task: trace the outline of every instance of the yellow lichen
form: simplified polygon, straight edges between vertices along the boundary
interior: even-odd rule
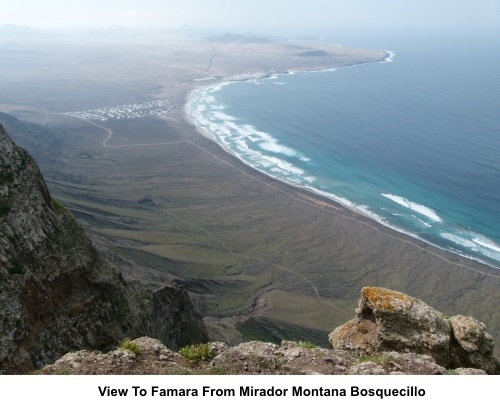
[[[406,295],[399,292],[379,287],[366,287],[362,289],[362,294],[371,302],[373,307],[380,310],[393,311],[396,309],[397,304],[406,306],[412,302],[412,299]]]

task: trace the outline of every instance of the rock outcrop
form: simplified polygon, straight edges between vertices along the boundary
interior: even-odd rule
[[[0,125],[0,370],[7,373],[23,373],[52,362],[67,352],[84,348],[103,349],[114,344],[123,337],[154,336],[173,349],[189,343],[207,341],[207,334],[201,317],[194,309],[185,290],[181,287],[167,286],[155,292],[138,290],[126,283],[119,273],[104,260],[93,246],[81,227],[65,207],[52,198],[35,162],[27,152],[14,144]]]
[[[157,340],[149,338],[140,338],[133,341],[139,348],[136,353],[126,350],[118,349],[108,353],[82,351],[67,354],[53,364],[42,369],[39,373],[46,374],[163,374],[215,374],[238,375],[244,374],[285,375],[340,375],[365,374],[376,375],[399,374],[421,374],[442,375],[449,374],[446,369],[436,364],[431,357],[422,355],[390,353],[378,357],[368,358],[359,358],[346,351],[309,347],[302,342],[283,341],[281,345],[263,342],[246,342],[234,347],[218,342],[208,344],[212,358],[201,361],[194,360],[168,349]],[[486,374],[481,370],[473,370],[468,373]]]
[[[175,374],[276,375],[439,375],[457,374],[486,375],[485,371],[480,369],[464,368],[448,370],[437,364],[432,357],[413,353],[388,352],[373,356],[358,357],[345,350],[310,347],[302,342],[283,341],[279,346],[271,343],[261,342],[247,342],[231,348],[220,342],[208,343],[212,358],[196,361],[169,349],[155,339],[144,337],[132,341],[138,348],[135,352],[119,349],[106,353],[83,351],[67,354],[53,364],[47,366],[40,370],[40,374],[115,374],[122,375],[131,374],[135,375],[142,374]]]
[[[352,351],[361,354],[370,355],[381,352],[389,351],[418,353],[430,356],[440,365],[447,368],[478,368],[490,373],[497,373],[500,369],[500,365],[493,355],[493,342],[491,337],[485,330],[485,325],[472,318],[459,315],[449,318],[417,299],[398,292],[376,287],[364,287],[356,318],[337,328],[329,336],[329,341],[334,348]]]
[[[493,346],[483,324],[469,317],[459,316],[448,318],[431,308],[421,301],[398,292],[369,286],[363,290],[356,318],[329,334],[333,349],[319,348],[308,342],[296,342],[284,341],[279,345],[263,342],[248,342],[232,347],[218,341],[177,353],[169,349],[154,339],[141,338],[134,341],[135,352],[119,349],[107,354],[84,351],[68,354],[53,364],[41,370],[42,374],[267,374],[284,374],[383,375],[444,375],[448,374],[479,375],[500,373],[499,363],[492,355]],[[197,352],[204,355],[196,357]]]

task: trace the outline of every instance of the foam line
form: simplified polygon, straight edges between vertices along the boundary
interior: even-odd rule
[[[406,198],[395,195],[382,193],[382,197],[383,196],[395,202],[400,205],[405,207],[411,210],[419,213],[437,222],[442,222],[442,219],[438,216],[434,210],[423,205],[410,201]]]

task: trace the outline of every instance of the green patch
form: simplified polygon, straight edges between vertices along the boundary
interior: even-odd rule
[[[15,261],[9,269],[9,273],[12,275],[21,275],[25,274],[25,269],[21,266],[19,262]]]
[[[179,353],[185,357],[189,360],[196,363],[202,360],[209,360],[213,358],[214,354],[209,344],[193,344],[184,347],[179,350]]]
[[[67,208],[61,203],[55,199],[56,198],[51,197],[51,201],[52,205],[56,212],[62,212],[67,210]]]
[[[309,341],[299,341],[298,344],[300,348],[307,349],[312,349],[317,347],[317,345]]]
[[[127,350],[133,353],[137,356],[141,355],[142,350],[140,346],[135,342],[134,342],[127,338],[122,341],[121,342],[118,348],[120,350]]]

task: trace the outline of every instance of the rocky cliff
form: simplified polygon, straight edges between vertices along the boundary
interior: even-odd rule
[[[0,124],[0,370],[7,373],[22,373],[52,362],[67,352],[84,348],[104,349],[124,337],[153,336],[169,346],[176,348],[190,343],[207,341],[207,334],[201,317],[194,309],[185,290],[175,286],[166,286],[156,291],[141,290],[126,283],[118,272],[102,259],[80,226],[67,209],[51,197],[37,165],[28,153],[15,145]]]
[[[44,374],[279,374],[399,375],[404,374],[444,375],[449,374],[483,375],[500,373],[500,364],[492,355],[493,346],[491,336],[486,332],[483,324],[472,318],[461,316],[447,317],[417,299],[398,292],[376,287],[367,287],[362,290],[362,296],[354,319],[334,330],[330,335],[331,349],[319,348],[308,342],[296,342],[284,341],[279,345],[262,342],[249,342],[233,347],[217,342],[185,348],[178,353],[169,349],[156,340],[149,338],[139,338],[129,345],[106,354],[95,352],[82,351],[67,354],[55,363],[40,370]]]

